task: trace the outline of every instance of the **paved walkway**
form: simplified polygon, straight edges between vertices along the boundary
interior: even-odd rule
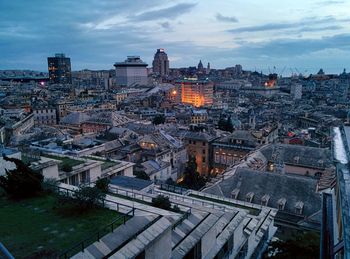
[[[110,209],[115,210],[121,213],[125,213],[129,212],[133,208],[135,208],[135,215],[141,216],[154,215],[170,216],[175,215],[175,216],[180,214],[173,212],[161,209],[136,201],[130,200],[126,198],[117,197],[112,195],[106,195],[105,200],[105,206]],[[78,189],[78,187],[70,185],[65,184],[61,183],[60,186],[73,191]],[[143,199],[147,202],[151,202],[152,197],[148,197],[144,196]],[[140,195],[135,194],[135,199],[142,199]]]
[[[135,215],[141,216],[140,215],[146,216],[149,215],[155,215],[153,214],[165,216],[172,215],[178,215],[178,213],[173,212],[161,209],[145,204],[123,198],[121,198],[114,196],[110,195],[106,195],[106,200],[110,200],[119,204],[120,205],[117,205],[111,202],[106,202],[106,206],[111,209],[121,211],[119,212],[124,213],[129,212],[131,208],[135,208]],[[151,201],[151,196],[147,202]],[[122,206],[125,205],[127,206]]]

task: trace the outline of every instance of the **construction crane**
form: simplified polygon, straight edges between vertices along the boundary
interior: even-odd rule
[[[280,74],[280,77],[282,77],[284,72],[286,68],[286,66],[284,66],[282,70],[281,70],[279,74]]]

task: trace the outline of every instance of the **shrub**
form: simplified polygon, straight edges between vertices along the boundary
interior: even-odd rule
[[[106,178],[99,178],[96,182],[95,186],[100,190],[105,193],[107,193],[109,191],[109,187],[110,179]]]
[[[0,197],[2,197],[6,196],[6,193],[4,189],[0,187]]]
[[[164,115],[162,114],[158,115],[157,115],[153,118],[152,123],[155,125],[164,124],[166,119]]]
[[[89,209],[95,206],[99,206],[102,205],[102,202],[105,196],[105,194],[99,189],[95,187],[84,186],[79,188],[73,195],[73,197],[81,208],[84,209]]]
[[[181,212],[180,207],[179,209],[178,205],[174,205],[172,209],[174,212],[179,212],[177,213]]]
[[[171,204],[168,197],[161,195],[156,196],[158,197],[152,198],[152,205],[155,207],[167,210],[171,210]]]
[[[135,178],[146,180],[150,180],[150,177],[143,171],[137,171],[133,174],[137,177]]]
[[[63,162],[61,169],[62,171],[67,172],[71,172],[72,170],[72,166],[68,164],[64,163]]]
[[[73,216],[82,214],[87,213],[93,209],[102,206],[103,201],[105,194],[101,190],[96,187],[91,187],[81,186],[78,190],[71,195],[67,195],[63,192],[58,194],[57,198],[57,202],[55,208],[58,213],[64,216]]]
[[[48,194],[54,193],[56,192],[58,188],[57,188],[59,183],[58,183],[56,179],[52,178],[47,178],[49,179],[44,179],[43,183],[42,184],[42,188],[45,193],[50,193]]]

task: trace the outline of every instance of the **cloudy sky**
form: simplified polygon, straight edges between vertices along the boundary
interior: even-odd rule
[[[222,68],[241,63],[245,69],[268,71],[276,66],[276,73],[284,69],[285,74],[296,70],[307,74],[316,72],[322,66],[326,72],[340,72],[344,68],[350,68],[350,0],[215,0],[86,0],[82,1],[62,0],[1,0],[0,5],[0,69],[29,69],[47,71],[46,57],[62,51],[71,58],[73,70],[85,69],[111,69],[114,62],[124,60],[127,55],[140,55],[143,60],[151,64],[156,48],[165,48],[170,60],[170,67],[180,67],[197,65],[200,58],[205,63],[210,62],[213,68]]]

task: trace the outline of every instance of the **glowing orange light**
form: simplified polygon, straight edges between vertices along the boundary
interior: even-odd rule
[[[172,92],[173,95],[176,95],[177,93],[176,89],[175,91],[174,89]]]

